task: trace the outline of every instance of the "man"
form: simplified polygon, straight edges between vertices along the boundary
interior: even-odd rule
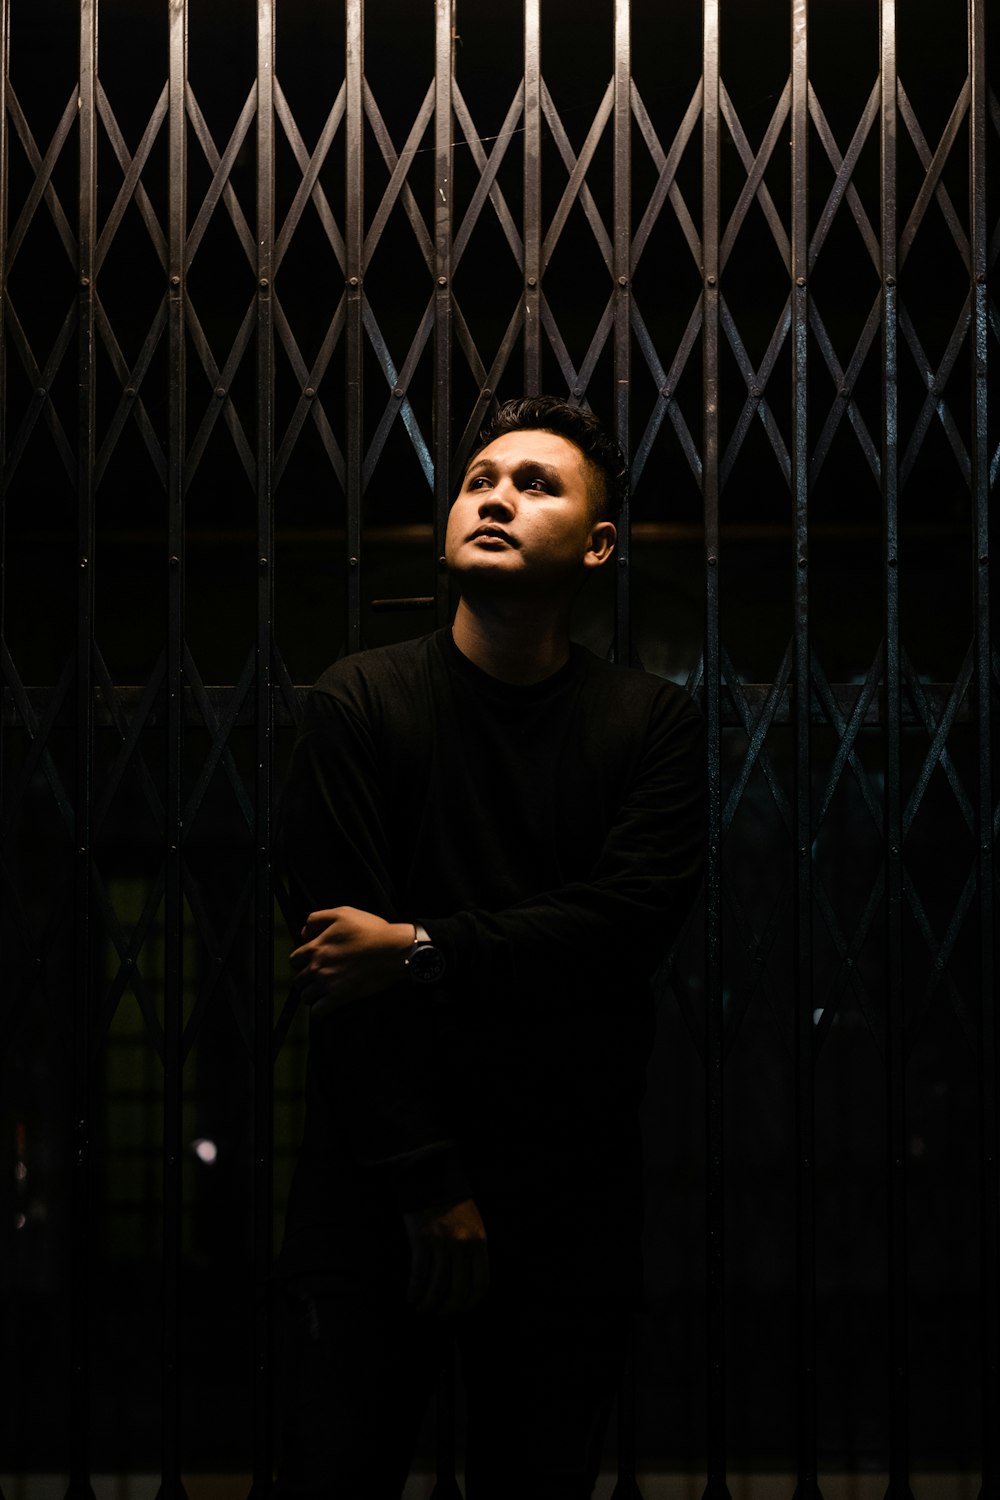
[[[449,516],[445,556],[460,597],[452,629],[338,661],[313,690],[291,767],[283,818],[289,883],[305,925],[292,961],[312,1012],[305,1139],[290,1200],[281,1263],[290,1356],[280,1493],[380,1500],[399,1496],[428,1397],[452,1339],[457,1339],[468,1393],[467,1500],[589,1497],[623,1358],[628,1313],[637,1293],[640,1198],[637,1113],[653,1023],[648,979],[678,930],[696,889],[703,854],[701,718],[681,689],[645,673],[604,663],[569,640],[570,607],[583,580],[610,561],[627,473],[620,450],[589,414],[549,396],[507,403],[482,435]]]

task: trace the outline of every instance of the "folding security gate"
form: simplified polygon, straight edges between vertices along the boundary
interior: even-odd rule
[[[984,0],[631,0],[347,0],[3,0],[0,90],[3,424],[2,1103],[4,1363],[0,1471],[62,1470],[82,1500],[94,1471],[159,1471],[166,1496],[193,1470],[251,1468],[262,1491],[272,1465],[268,1274],[297,1135],[304,1029],[285,988],[285,936],[269,856],[272,809],[304,685],[341,651],[424,631],[449,614],[439,543],[456,474],[494,400],[529,389],[562,392],[604,414],[633,456],[634,491],[614,580],[580,611],[579,638],[687,684],[702,697],[711,745],[711,841],[705,897],[663,975],[660,1030],[647,1103],[647,1300],[620,1409],[619,1496],[635,1494],[635,1469],[691,1469],[722,1497],[728,1466],[787,1468],[798,1500],[820,1494],[819,1469],[874,1470],[900,1498],[914,1469],[981,1474],[983,1496],[999,1494],[1000,1339],[994,853],[999,808],[993,754],[1000,662],[991,638],[989,509],[998,471],[998,308],[989,283],[1000,245],[995,17]]]

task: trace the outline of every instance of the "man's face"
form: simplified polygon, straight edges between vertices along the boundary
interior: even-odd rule
[[[610,554],[616,536],[613,524],[595,520],[587,459],[576,445],[559,435],[540,429],[505,433],[474,456],[449,515],[445,547],[449,567],[463,583],[497,584],[502,587],[554,589],[576,579],[584,568],[600,566]]]

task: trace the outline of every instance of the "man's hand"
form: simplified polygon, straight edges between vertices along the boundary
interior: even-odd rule
[[[486,1232],[475,1201],[468,1199],[446,1209],[428,1209],[404,1214],[404,1221],[411,1245],[412,1260],[407,1299],[419,1314],[453,1315],[470,1310],[482,1299],[488,1289],[489,1279]]]
[[[342,1003],[380,993],[404,978],[403,956],[414,941],[414,929],[411,923],[390,923],[373,914],[349,906],[312,912],[302,930],[302,945],[292,952],[289,959],[296,972],[295,982],[304,1001],[313,1007],[314,1015],[326,1015]]]

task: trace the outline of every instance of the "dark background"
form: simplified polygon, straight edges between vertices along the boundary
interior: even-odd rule
[[[268,1240],[277,1239],[298,1130],[305,1023],[286,1002],[283,917],[260,894],[261,744],[279,786],[302,686],[353,640],[369,645],[431,629],[440,603],[432,464],[443,399],[434,377],[434,118],[416,135],[406,188],[382,222],[386,139],[400,152],[434,80],[434,6],[383,0],[365,6],[364,227],[364,339],[352,355],[344,310],[348,122],[337,122],[317,175],[325,206],[295,198],[345,78],[344,8],[277,0],[272,413],[266,432],[259,399],[257,7],[246,0],[193,0],[189,7],[184,371],[167,338],[168,120],[157,107],[169,75],[168,6],[148,0],[100,0],[96,145],[96,354],[81,360],[80,7],[64,0],[9,0],[5,135],[2,932],[3,1401],[0,1470],[238,1470],[260,1457]],[[993,768],[987,722],[975,707],[975,645],[989,634],[988,599],[975,591],[976,518],[996,477],[997,312],[989,301],[989,428],[977,437],[973,409],[972,187],[981,195],[990,269],[998,250],[998,101],[987,99],[986,166],[971,180],[969,114],[945,136],[970,72],[967,7],[924,0],[898,8],[899,616],[904,678],[900,797],[905,813],[900,1025],[887,1014],[886,713],[880,706],[885,585],[879,118],[867,133],[844,201],[820,234],[837,171],[880,76],[879,7],[871,0],[818,0],[809,7],[809,290],[808,383],[795,393],[788,322],[792,125],[780,106],[789,75],[790,7],[780,0],[722,0],[720,520],[722,875],[725,1331],[707,1334],[707,1170],[706,995],[703,906],[661,977],[660,1026],[647,1103],[647,1305],[636,1335],[640,1464],[702,1469],[716,1360],[725,1367],[724,1448],[734,1466],[794,1467],[801,1434],[796,1123],[804,1055],[815,1096],[817,1447],[822,1468],[883,1472],[906,1424],[913,1468],[980,1471],[986,1359],[998,1349],[986,1145],[996,1151],[996,1068],[975,815]],[[703,339],[685,334],[702,298],[703,120],[694,113],[673,183],[636,255],[660,169],[700,91],[701,6],[632,0],[630,445],[635,475],[627,601],[636,660],[702,692],[706,622]],[[615,166],[609,121],[545,264],[541,388],[573,395],[614,421],[613,282],[601,243],[614,229]],[[612,4],[542,0],[541,68],[552,106],[542,126],[541,226],[548,235],[614,69]],[[488,200],[453,271],[449,449],[453,469],[467,452],[484,378],[522,299],[524,267]],[[483,161],[502,129],[524,73],[521,5],[463,1],[456,14],[453,227],[459,240]],[[796,572],[789,455],[796,402],[808,408],[813,993],[794,980],[794,802],[799,754],[789,676]],[[895,1107],[886,1061],[897,1042],[905,1056],[905,1245],[891,1241],[887,1130]],[[605,580],[581,605],[577,635],[602,654],[613,646],[615,589]],[[526,215],[521,134],[515,134],[495,178],[517,233]],[[272,652],[275,734],[262,742],[257,687],[263,642]],[[170,907],[170,807],[184,805],[182,898]],[[524,386],[520,333],[495,386],[502,399]],[[742,205],[749,166],[773,129],[761,195]],[[87,874],[74,863],[83,804],[94,813]],[[171,684],[187,689],[182,745],[171,744]],[[87,735],[76,698],[85,658],[97,717]],[[262,1009],[270,927],[278,954],[274,1008]],[[890,1366],[905,1365],[903,1415],[890,1420]],[[364,393],[360,431],[352,438],[346,401],[352,378]],[[261,599],[260,545],[273,526],[270,593]],[[262,1142],[273,1147],[274,1205],[258,1164]],[[863,728],[848,722],[866,684],[873,692]],[[795,1018],[805,1005],[816,1019],[807,1053]],[[82,1100],[88,1120],[84,1161],[72,1122]],[[224,193],[213,193],[217,161],[232,143]],[[148,136],[138,189],[122,184]],[[171,489],[168,455],[183,452],[183,482]],[[361,569],[350,567],[353,522],[361,525]],[[163,1173],[177,1131],[183,1157]]]

